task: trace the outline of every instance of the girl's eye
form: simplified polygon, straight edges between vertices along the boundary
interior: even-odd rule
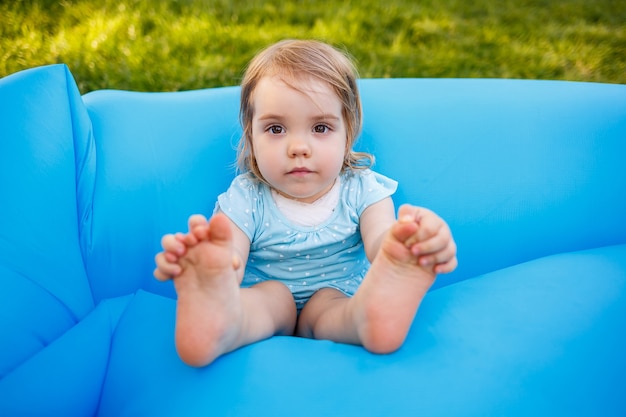
[[[279,134],[284,133],[284,129],[280,126],[276,125],[273,125],[268,128],[268,131],[273,134]]]
[[[315,125],[313,129],[314,133],[326,133],[331,129],[326,125],[325,125],[321,124],[323,125]]]

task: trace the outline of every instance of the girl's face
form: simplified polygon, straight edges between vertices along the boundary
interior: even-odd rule
[[[330,190],[342,169],[346,149],[347,137],[346,129],[342,114],[342,103],[328,84],[314,80],[305,80],[298,86],[302,92],[292,88],[276,77],[263,77],[258,83],[252,96],[254,113],[252,120],[252,147],[258,168],[265,179],[276,191],[285,196],[303,202],[310,203],[318,199]]]

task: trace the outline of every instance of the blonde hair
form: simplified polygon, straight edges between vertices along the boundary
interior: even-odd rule
[[[284,40],[268,47],[252,59],[247,68],[241,84],[240,121],[244,132],[239,144],[238,167],[243,172],[250,172],[261,181],[266,182],[261,173],[256,162],[252,141],[252,121],[254,113],[253,94],[260,79],[267,76],[277,76],[290,87],[303,92],[298,86],[298,81],[308,78],[328,83],[342,103],[342,114],[346,127],[347,139],[343,165],[343,169],[364,169],[373,166],[374,159],[372,155],[362,152],[355,152],[352,148],[361,131],[362,125],[362,110],[359,92],[356,81],[358,77],[356,69],[349,57],[337,49],[323,42],[311,40]]]

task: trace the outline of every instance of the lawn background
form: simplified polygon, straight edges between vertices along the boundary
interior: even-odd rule
[[[282,38],[314,38],[323,40],[351,52],[363,78],[384,77],[460,77],[546,79],[605,82],[626,84],[626,1],[622,0],[408,0],[310,1],[204,0],[100,1],[0,0],[0,77],[26,68],[53,63],[67,63],[82,92],[105,88],[151,91],[172,91],[238,84],[245,64],[261,48]]]

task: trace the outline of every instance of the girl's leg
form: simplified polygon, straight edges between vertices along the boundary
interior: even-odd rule
[[[232,233],[228,221],[223,214],[218,214],[211,219],[208,226],[207,238],[190,248],[180,262],[183,272],[173,280],[178,296],[175,338],[177,350],[182,360],[191,366],[205,366],[221,355],[253,342],[264,339],[276,334],[292,334],[295,326],[296,310],[292,295],[285,286],[277,282],[268,281],[250,288],[240,288],[236,272],[233,265]]]
[[[314,295],[301,312],[297,332],[300,336],[333,340],[339,342],[363,345],[367,349],[376,353],[390,353],[402,346],[421,301],[434,281],[435,275],[431,267],[422,267],[405,243],[415,232],[416,224],[396,222],[383,241],[380,249],[360,287],[352,298],[346,297],[338,291],[331,289],[320,290]]]
[[[363,345],[357,331],[353,315],[349,308],[349,298],[341,292],[332,288],[323,288],[315,293],[307,303],[302,310],[297,323],[296,335],[303,337],[316,339],[331,340],[337,342],[359,345]]]

